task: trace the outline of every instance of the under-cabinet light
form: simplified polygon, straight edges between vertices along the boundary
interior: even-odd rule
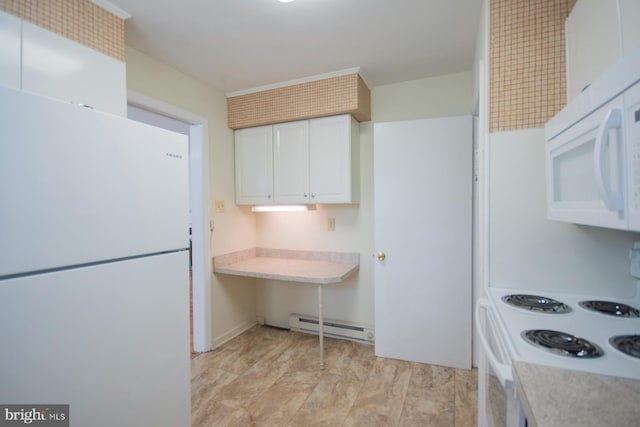
[[[252,212],[296,212],[312,210],[316,210],[316,205],[310,205],[305,204],[301,205],[256,205],[252,206]]]

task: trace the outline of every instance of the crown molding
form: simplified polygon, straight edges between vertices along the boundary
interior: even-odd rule
[[[360,67],[356,67],[347,69],[297,79],[271,84],[243,90],[225,93],[226,98],[230,98],[259,92],[269,90],[300,84],[316,81],[323,80],[330,78],[353,74],[360,74]]]

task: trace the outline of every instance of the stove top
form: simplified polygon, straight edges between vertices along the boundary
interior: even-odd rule
[[[612,298],[543,291],[533,292],[490,286],[488,291],[490,304],[496,316],[499,328],[507,338],[506,343],[512,359],[567,369],[640,380],[640,317],[633,317],[640,304],[640,292],[634,298]],[[523,301],[534,307],[522,306]],[[595,312],[593,306],[601,310]]]

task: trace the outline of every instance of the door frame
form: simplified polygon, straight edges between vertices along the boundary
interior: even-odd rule
[[[210,242],[211,230],[209,200],[209,166],[208,119],[167,103],[132,90],[127,90],[127,103],[190,124],[189,131],[190,148],[189,149],[190,203],[192,222],[192,276],[193,298],[193,326],[194,352],[205,352],[212,349],[211,333],[212,329],[211,298],[211,253]]]

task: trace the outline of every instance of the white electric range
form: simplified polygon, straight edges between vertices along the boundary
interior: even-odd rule
[[[640,291],[632,298],[611,297],[596,295],[581,295],[548,291],[525,291],[489,286],[488,291],[489,303],[497,318],[496,322],[512,359],[549,366],[618,377],[640,379],[640,343],[638,339],[640,332]],[[529,332],[529,335],[541,335],[544,343],[549,344],[548,340],[567,344],[571,348],[567,351],[553,350],[541,345],[532,344],[526,337],[527,331],[554,331],[562,333],[556,337],[547,332]],[[513,305],[504,300],[514,301],[512,295],[529,295],[536,305],[541,305],[549,311],[537,311]],[[604,304],[604,308],[619,315],[601,313],[587,308],[580,304],[588,301],[603,301],[616,303],[617,309]],[[620,336],[632,337],[624,341],[627,351],[631,350],[636,356],[629,355],[614,347],[612,340]],[[556,312],[552,299],[568,308],[566,312]],[[584,350],[575,348],[586,341]],[[538,304],[537,297],[541,297]]]
[[[591,373],[640,380],[640,288],[633,297],[625,298],[597,295],[586,295],[549,291],[530,291],[512,288],[489,286],[486,290],[488,298],[479,300],[476,309],[476,318],[481,345],[479,369],[479,427],[525,427],[527,422],[513,382],[512,361],[521,361],[554,367]],[[607,302],[603,304],[610,314],[595,312],[583,306],[586,301]],[[624,335],[625,350],[628,354],[614,347],[611,340]],[[514,301],[518,304],[522,302],[535,306],[542,306],[543,312],[512,305]],[[543,345],[531,343],[527,335],[542,337]],[[558,343],[568,348],[563,350],[553,349]]]

